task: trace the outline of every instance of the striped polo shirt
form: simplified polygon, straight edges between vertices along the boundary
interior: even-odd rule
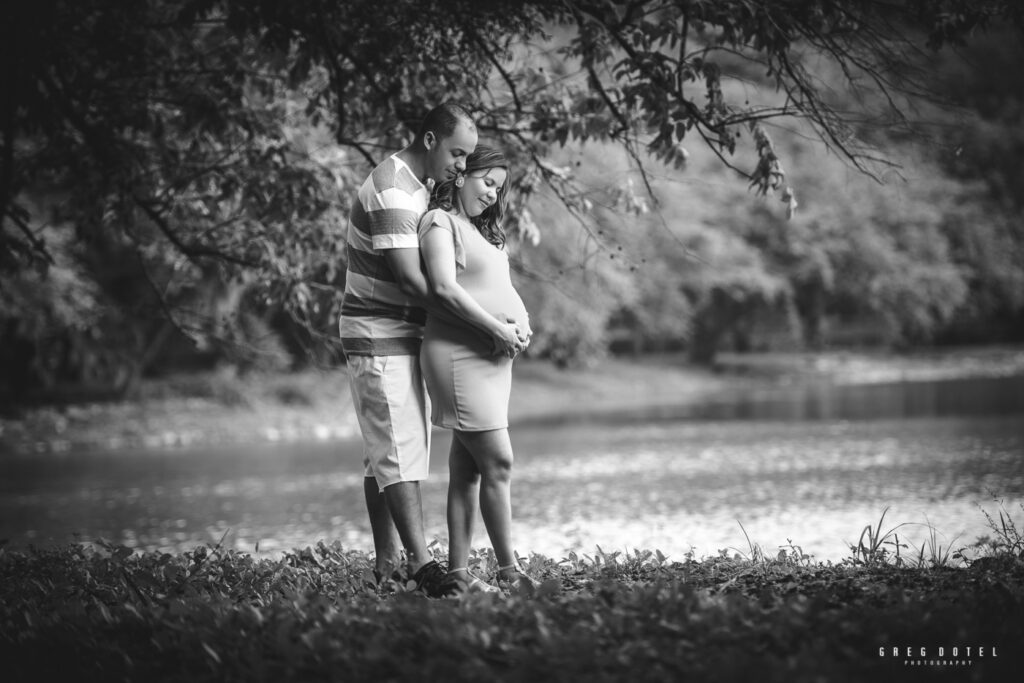
[[[383,254],[384,250],[398,248],[419,248],[417,230],[419,219],[427,210],[429,195],[427,187],[419,181],[408,166],[396,156],[391,156],[376,167],[360,188],[349,216],[346,283],[339,328],[343,349],[347,355],[413,355],[419,352],[426,312],[402,293],[395,277]]]

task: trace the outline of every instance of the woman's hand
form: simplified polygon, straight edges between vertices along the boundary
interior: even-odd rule
[[[513,317],[506,314],[499,314],[497,317],[504,320],[506,322],[515,324],[517,336],[522,345],[521,351],[528,347],[532,336],[533,332],[530,326],[528,316],[525,321],[520,321]]]
[[[523,350],[528,347],[532,337],[533,332],[531,327],[530,327],[528,318],[524,321],[519,322],[515,321],[510,322],[517,322],[517,332],[520,340],[523,344]]]
[[[525,341],[521,336],[521,328],[513,321],[498,324],[497,327],[492,331],[493,355],[503,355],[513,358],[520,352],[526,348],[528,340]]]

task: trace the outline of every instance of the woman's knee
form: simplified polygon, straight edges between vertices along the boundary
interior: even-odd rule
[[[502,480],[510,478],[514,458],[512,447],[505,430],[497,430],[493,432],[479,433],[461,433],[457,435],[462,446],[471,453],[478,469],[485,480]]]
[[[450,458],[449,463],[449,480],[472,486],[480,481],[481,473],[473,459],[466,454],[466,457],[458,458]]]
[[[513,465],[513,456],[511,452],[499,451],[487,453],[481,466],[482,474],[485,479],[496,481],[504,481],[510,479]]]
[[[481,479],[481,472],[474,468],[449,469],[449,481],[455,483],[466,486],[475,486],[479,484]]]

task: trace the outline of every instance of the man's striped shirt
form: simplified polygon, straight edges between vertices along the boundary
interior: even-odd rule
[[[339,325],[342,345],[347,355],[411,355],[419,353],[426,313],[401,292],[394,274],[383,254],[384,250],[398,248],[418,248],[417,228],[420,217],[427,211],[429,191],[400,158],[391,156],[376,167],[360,188],[357,201],[352,207],[347,235],[348,260],[345,291]]]

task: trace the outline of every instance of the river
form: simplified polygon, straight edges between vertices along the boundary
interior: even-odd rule
[[[886,509],[883,531],[892,529],[909,556],[937,541],[942,548],[967,546],[989,531],[984,512],[998,517],[998,499],[1018,524],[1024,525],[1024,377],[865,385],[807,385],[720,396],[700,402],[563,420],[538,420],[512,426],[516,458],[513,489],[516,546],[522,555],[537,552],[558,560],[568,554],[657,549],[674,560],[737,552],[750,556],[750,542],[771,556],[791,544],[818,560],[842,561],[867,525],[875,526]],[[267,557],[323,540],[363,550],[372,549],[363,503],[359,442],[265,444],[242,448],[71,452],[0,457],[0,535],[10,549],[106,539],[142,550],[176,551],[221,540],[230,547]],[[432,478],[423,488],[428,538],[444,543],[445,454],[451,437],[438,431],[434,439]],[[475,546],[487,546],[486,534],[479,523]]]

